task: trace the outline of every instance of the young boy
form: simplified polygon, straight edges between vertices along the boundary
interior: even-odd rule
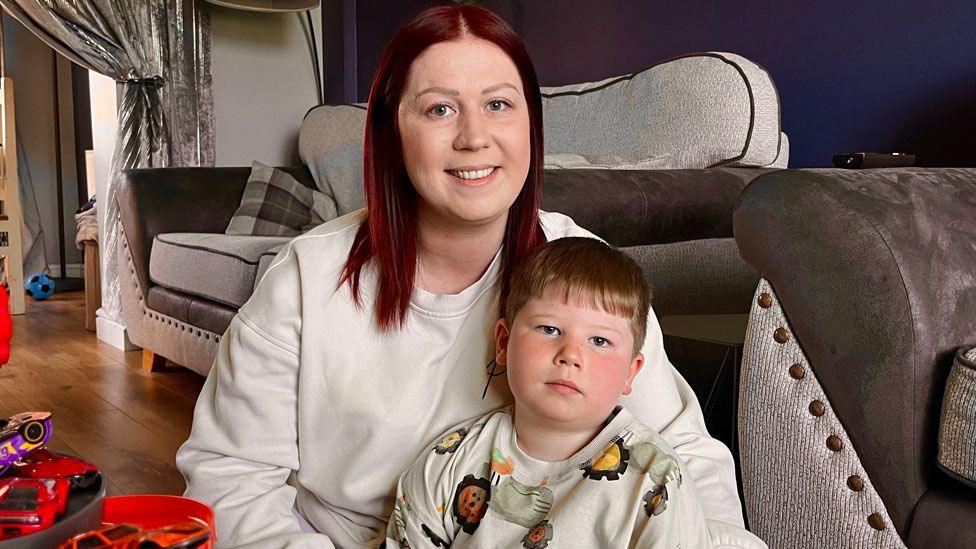
[[[642,347],[651,297],[638,267],[629,257],[592,238],[563,238],[541,247],[514,270],[505,316],[496,325],[497,364],[505,368],[515,404],[459,426],[439,439],[400,477],[395,508],[387,533],[386,547],[523,547],[528,548],[711,547],[711,541],[693,484],[673,450],[659,434],[643,425],[617,403],[621,394],[629,394],[632,381],[643,364]]]

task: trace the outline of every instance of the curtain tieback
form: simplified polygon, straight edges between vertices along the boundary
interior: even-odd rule
[[[140,85],[153,86],[158,88],[163,86],[164,82],[163,78],[159,76],[155,76],[147,78],[136,78],[120,79],[116,80],[118,83]]]

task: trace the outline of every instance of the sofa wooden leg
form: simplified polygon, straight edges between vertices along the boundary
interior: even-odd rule
[[[155,372],[164,371],[166,364],[166,358],[147,349],[143,349],[142,361],[143,369],[148,372]]]

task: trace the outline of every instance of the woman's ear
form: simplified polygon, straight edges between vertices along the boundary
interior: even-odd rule
[[[506,319],[502,318],[497,323],[495,328],[496,350],[496,363],[500,365],[505,366],[507,362],[507,348],[510,332],[509,326]]]
[[[625,395],[629,395],[632,390],[632,383],[637,374],[640,370],[644,362],[644,358],[641,353],[637,353],[634,357],[630,366],[630,370],[622,394]]]

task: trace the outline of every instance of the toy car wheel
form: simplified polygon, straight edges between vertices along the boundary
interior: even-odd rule
[[[47,430],[43,422],[34,420],[26,423],[19,428],[19,432],[26,442],[32,444],[36,444],[42,441],[47,434]]]
[[[80,475],[76,475],[70,478],[71,488],[84,489],[91,487],[96,482],[97,473],[92,472]]]

